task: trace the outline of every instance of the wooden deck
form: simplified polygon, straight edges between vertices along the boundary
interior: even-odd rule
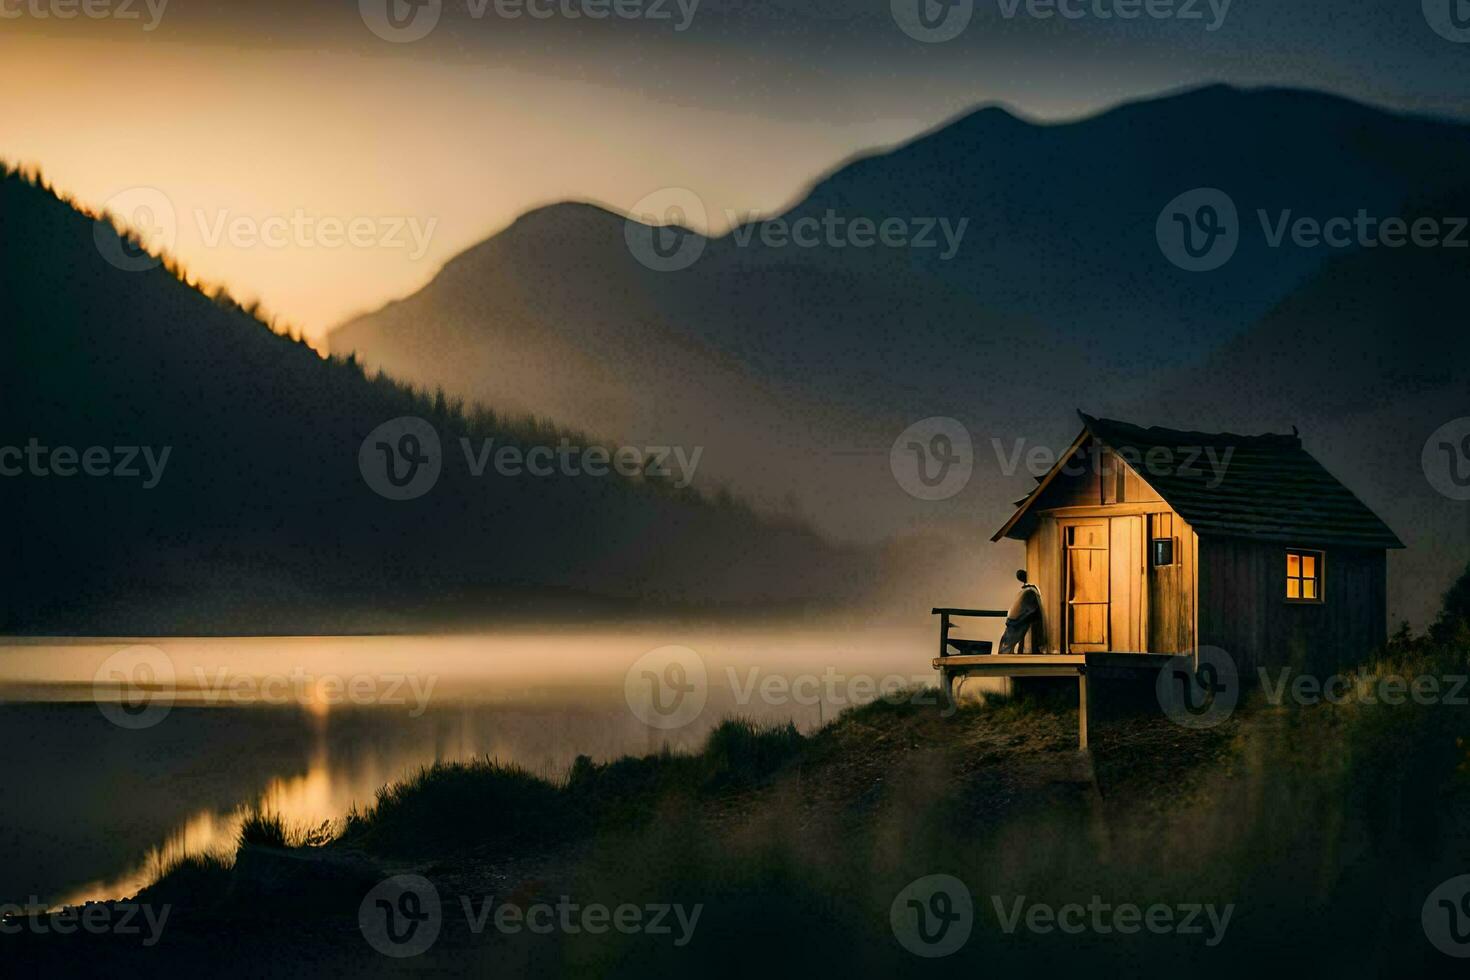
[[[1122,652],[1090,652],[1075,654],[955,655],[936,657],[931,662],[935,669],[945,668],[961,674],[970,673],[997,676],[1061,676],[1088,671],[1157,671],[1176,656],[1172,654]]]
[[[1069,654],[1051,653],[994,654],[992,642],[956,638],[952,632],[954,618],[1006,618],[1006,611],[942,607],[933,609],[933,614],[940,617],[939,654],[931,663],[940,675],[940,690],[947,704],[953,702],[953,678],[969,676],[992,677],[1076,677],[1078,681],[1079,711],[1079,750],[1088,749],[1088,718],[1089,678],[1094,677],[1112,679],[1140,678],[1154,675],[1178,655],[1172,654],[1101,651]],[[959,652],[950,654],[951,647]]]
[[[931,665],[940,672],[940,688],[946,703],[953,703],[953,681],[956,676],[1007,677],[1076,677],[1078,682],[1079,726],[1078,749],[1085,752],[1089,746],[1089,682],[1092,677],[1120,678],[1143,677],[1156,673],[1172,660],[1176,655],[1149,653],[1090,652],[1083,654],[952,655],[933,658]]]

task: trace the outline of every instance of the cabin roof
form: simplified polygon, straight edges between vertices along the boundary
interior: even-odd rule
[[[1297,434],[1242,435],[1175,430],[1094,418],[1079,411],[1085,429],[1070,449],[1020,503],[1015,515],[993,536],[995,541],[1011,532],[1074,454],[1092,438],[1127,459],[1147,459],[1150,450],[1173,451],[1175,460],[1183,460],[1185,451],[1214,449],[1220,461],[1230,452],[1223,479],[1203,460],[1192,466],[1134,467],[1140,476],[1199,534],[1250,538],[1306,545],[1318,544],[1370,548],[1403,548],[1403,543],[1381,519],[1304,449]]]

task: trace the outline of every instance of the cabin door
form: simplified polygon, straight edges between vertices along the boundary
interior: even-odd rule
[[[1064,530],[1065,563],[1066,635],[1068,654],[1108,650],[1109,606],[1109,528],[1106,520],[1068,525]]]
[[[1067,653],[1106,652],[1139,652],[1145,649],[1145,573],[1142,517],[1135,515],[1070,523],[1064,527],[1064,582]]]
[[[1147,591],[1143,518],[1139,516],[1110,518],[1110,650],[1114,652],[1145,652],[1146,628],[1144,623]]]

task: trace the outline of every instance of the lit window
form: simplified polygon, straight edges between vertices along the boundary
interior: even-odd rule
[[[1323,598],[1322,592],[1323,556],[1320,552],[1295,551],[1287,551],[1286,591],[1287,601],[1312,602],[1321,602]]]

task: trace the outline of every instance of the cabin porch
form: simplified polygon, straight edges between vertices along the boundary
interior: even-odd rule
[[[1040,677],[1077,677],[1079,716],[1078,750],[1088,749],[1088,719],[1091,678],[1149,680],[1179,655],[1165,653],[1096,651],[1065,653],[1032,653],[994,654],[992,642],[952,636],[954,618],[1006,618],[1006,611],[935,608],[932,613],[940,617],[939,655],[932,660],[932,665],[939,673],[939,687],[946,703],[952,703],[955,677],[1029,678]]]

